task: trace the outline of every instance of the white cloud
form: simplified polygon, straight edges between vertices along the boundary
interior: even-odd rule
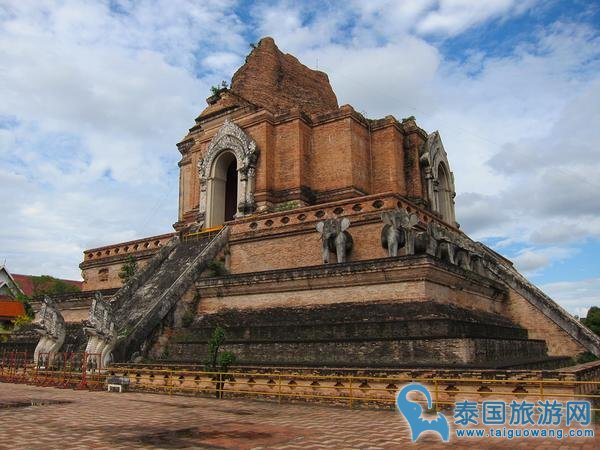
[[[0,247],[10,269],[18,272],[41,273],[78,278],[82,249],[169,231],[177,216],[177,161],[179,157],[175,144],[186,132],[209,94],[209,85],[229,77],[236,56],[246,52],[245,40],[240,34],[245,26],[230,12],[231,2],[156,1],[136,2],[109,2],[51,1],[29,2],[5,2],[0,8],[0,130],[0,184],[4,210],[11,219],[4,221]]]
[[[586,317],[588,309],[593,306],[600,307],[600,278],[592,278],[576,281],[565,281],[549,283],[540,286],[542,290],[555,299],[564,307],[573,314],[582,317]]]
[[[439,128],[454,171],[458,193],[456,214],[465,231],[477,238],[492,236],[526,246],[516,261],[529,270],[540,270],[567,256],[551,248],[574,250],[582,241],[600,237],[598,193],[600,128],[593,125],[600,120],[600,44],[597,29],[569,21],[533,30],[503,54],[491,56],[480,49],[469,50],[466,61],[450,60],[432,39],[444,40],[477,26],[508,20],[532,8],[544,7],[541,2],[443,0],[351,2],[344,4],[281,2],[249,6],[253,23],[242,23],[229,1],[80,2],[51,0],[35,2],[11,1],[0,6],[0,107],[0,187],[14,218],[4,232],[0,246],[21,271],[38,272],[41,264],[59,269],[52,274],[76,276],[82,248],[167,231],[176,219],[176,144],[203,106],[210,86],[230,77],[249,49],[247,34],[252,25],[259,35],[272,35],[283,51],[296,54],[303,63],[327,71],[341,103],[349,103],[372,118],[393,114],[398,118],[415,115],[419,124],[430,132]],[[32,248],[47,249],[41,258],[18,244],[26,240]],[[65,256],[51,252],[52,245],[66,241]]]
[[[439,0],[435,9],[429,12],[417,22],[416,28],[419,33],[426,34],[434,34],[455,35],[473,26],[504,15],[522,14],[533,2],[529,1],[501,0],[488,0],[481,2],[474,2],[471,0]]]
[[[562,247],[548,247],[540,249],[526,248],[519,251],[517,255],[513,259],[517,269],[527,276],[532,276],[539,272],[553,263],[573,256],[576,252],[575,249]]]

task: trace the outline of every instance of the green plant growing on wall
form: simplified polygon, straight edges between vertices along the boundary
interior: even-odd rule
[[[228,84],[225,80],[221,81],[220,85],[215,85],[211,86],[210,90],[212,95],[217,95],[219,92],[228,88]]]
[[[133,255],[129,255],[125,263],[121,267],[121,269],[118,275],[124,284],[132,277],[136,274],[138,268],[136,259]]]
[[[219,260],[213,260],[207,264],[207,268],[206,275],[209,277],[213,277],[224,276],[228,274],[228,271],[224,264],[224,262]]]
[[[289,210],[297,208],[301,206],[300,202],[298,201],[292,200],[290,201],[289,201],[277,204],[274,208],[274,212],[280,212]]]
[[[212,372],[219,372],[215,375],[216,383],[216,391],[215,393],[217,398],[222,398],[224,383],[227,379],[231,379],[231,376],[226,375],[222,372],[227,372],[230,366],[235,363],[236,357],[232,352],[220,350],[226,339],[225,329],[220,326],[216,326],[208,342],[208,352],[207,371]]]
[[[183,314],[182,319],[182,327],[187,328],[192,325],[192,324],[194,320],[194,315],[192,311],[188,310]]]

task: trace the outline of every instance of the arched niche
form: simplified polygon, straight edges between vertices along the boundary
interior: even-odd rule
[[[237,166],[237,160],[234,153],[224,149],[215,159],[207,181],[207,192],[206,227],[213,227],[234,219],[237,213],[237,206],[239,202],[239,188]]]
[[[453,192],[450,180],[449,172],[443,162],[440,162],[437,170],[437,183],[436,190],[438,211],[441,215],[443,220],[451,224],[454,224]]]
[[[227,119],[211,141],[206,151],[199,161],[198,165],[200,184],[200,196],[198,222],[200,227],[205,228],[221,225],[225,221],[245,216],[254,212],[256,208],[254,197],[256,170],[256,165],[259,153],[255,142],[239,127]],[[235,212],[231,215],[235,206]]]
[[[454,179],[442,141],[437,130],[429,135],[421,151],[420,159],[425,188],[431,210],[439,215],[440,218],[451,225],[456,226],[454,202],[455,192]]]

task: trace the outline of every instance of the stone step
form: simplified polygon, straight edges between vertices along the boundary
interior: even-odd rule
[[[128,361],[135,352],[141,351],[144,343],[185,292],[191,287],[200,274],[215,257],[227,242],[229,230],[225,227],[214,238],[185,242],[181,242],[176,238],[157,254],[144,270],[117,292],[113,306],[118,336],[117,344],[113,352],[115,361]]]

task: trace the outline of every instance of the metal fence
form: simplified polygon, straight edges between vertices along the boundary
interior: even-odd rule
[[[165,368],[161,369],[132,367],[109,368],[110,375],[129,377],[131,390],[180,395],[211,395],[219,398],[228,397],[259,397],[277,400],[288,399],[298,399],[344,403],[351,406],[357,403],[370,403],[382,405],[394,405],[397,391],[405,384],[418,381],[430,389],[434,410],[450,408],[456,400],[489,398],[502,399],[530,399],[534,400],[555,399],[586,399],[600,404],[600,380],[508,379],[452,378],[391,376],[381,377],[338,375],[320,375],[268,372],[255,373],[234,371],[226,372],[215,372]],[[595,404],[594,411],[600,410]]]
[[[25,383],[43,386],[50,386],[83,389],[103,389],[105,384],[106,370],[99,366],[100,354],[83,352],[39,353],[37,359],[37,363],[33,363],[34,357],[32,353],[11,351],[3,353],[0,359],[0,381],[16,383]]]
[[[592,402],[594,412],[600,411],[600,379],[595,375],[598,371],[589,371],[587,380],[543,378],[544,372],[529,372],[522,374],[513,374],[515,379],[475,378],[449,378],[430,376],[411,377],[407,376],[365,376],[342,374],[325,375],[321,374],[296,373],[292,370],[278,371],[239,371],[215,372],[181,368],[170,368],[115,366],[104,369],[97,364],[100,354],[70,352],[38,355],[37,364],[33,364],[33,355],[27,352],[12,351],[3,353],[0,359],[0,381],[82,389],[105,389],[107,377],[118,377],[129,380],[128,386],[129,390],[177,395],[228,397],[255,397],[280,401],[289,400],[321,401],[352,406],[358,403],[393,406],[397,392],[405,383],[418,382],[426,386],[432,394],[433,409],[437,410],[450,409],[457,400],[506,399],[527,399],[532,401],[548,399],[586,399]]]
[[[184,234],[182,239],[184,242],[202,239],[207,238],[212,238],[218,234],[224,226],[217,226],[210,228],[202,229],[201,231],[193,233]]]

